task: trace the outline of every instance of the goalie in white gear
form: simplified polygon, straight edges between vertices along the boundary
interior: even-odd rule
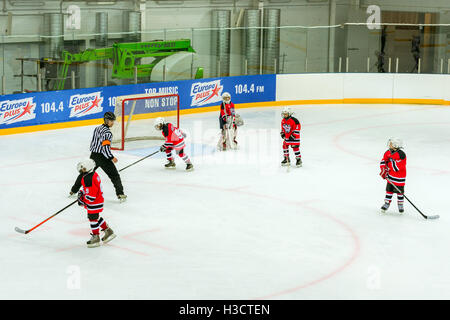
[[[243,125],[243,121],[239,115],[235,113],[235,107],[233,102],[231,102],[231,95],[227,92],[222,93],[222,102],[220,108],[220,112],[219,123],[221,131],[221,136],[218,143],[218,150],[226,150],[231,148],[236,149],[238,144],[236,140],[237,134],[237,127]]]

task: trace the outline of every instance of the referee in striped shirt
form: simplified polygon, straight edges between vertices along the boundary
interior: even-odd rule
[[[113,112],[106,112],[104,115],[104,124],[101,125],[95,128],[90,147],[91,153],[90,158],[94,160],[96,164],[94,171],[99,167],[106,173],[111,180],[115,188],[116,194],[118,198],[121,202],[125,200],[127,196],[124,193],[120,176],[115,164],[118,160],[113,155],[110,148],[112,139],[112,134],[110,130],[116,118]],[[81,186],[81,182],[82,174],[80,174],[77,179],[70,192],[70,196],[78,192]]]

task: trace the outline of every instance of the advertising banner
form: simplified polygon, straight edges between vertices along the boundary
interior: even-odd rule
[[[180,98],[180,109],[188,109],[208,107],[221,104],[221,95],[225,92],[229,92],[235,104],[274,101],[276,97],[276,75],[256,75],[254,76],[243,76],[190,80],[105,87],[57,91],[28,93],[0,96],[0,129],[76,121],[101,118],[106,111],[114,111],[117,96],[148,93],[178,94]],[[152,106],[150,113],[164,111],[164,103]]]

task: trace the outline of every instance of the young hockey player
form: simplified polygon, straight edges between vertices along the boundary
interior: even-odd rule
[[[99,167],[101,167],[111,180],[115,188],[117,196],[120,202],[125,201],[127,197],[124,193],[120,175],[115,165],[118,160],[113,155],[110,148],[112,139],[112,134],[110,130],[116,118],[113,112],[106,112],[104,115],[104,123],[101,125],[95,128],[91,142],[90,149],[91,153],[90,158],[94,160],[96,164],[94,171]],[[75,194],[81,187],[81,174],[80,174],[71,189],[70,194],[71,195]]]
[[[236,116],[234,103],[231,100],[231,96],[228,92],[222,93],[222,102],[220,108],[220,112],[219,123],[221,131],[221,138],[219,142],[218,146],[220,150],[225,150],[237,147],[237,140],[236,142],[237,133]]]
[[[381,173],[380,174],[382,178],[387,180],[385,202],[381,209],[382,213],[386,212],[390,205],[394,193],[397,193],[398,208],[400,213],[404,212],[403,202],[404,204],[404,190],[406,175],[406,163],[407,159],[405,153],[402,149],[402,141],[397,138],[390,138],[387,144],[389,149],[385,152],[380,164]],[[400,191],[399,193],[392,184],[394,184]]]
[[[174,149],[179,156],[186,164],[186,171],[193,171],[193,166],[187,154],[184,153],[185,144],[184,139],[187,135],[181,131],[181,130],[170,123],[165,122],[164,118],[160,117],[155,120],[154,126],[156,130],[161,130],[162,134],[165,139],[165,143],[160,147],[160,152],[166,152],[168,163],[164,165],[167,168],[175,168],[176,166],[172,154],[172,152]]]
[[[281,136],[283,139],[283,147],[284,159],[281,163],[282,166],[290,166],[289,149],[289,145],[293,149],[296,159],[296,167],[302,167],[302,162],[300,150],[300,135],[301,125],[298,119],[292,116],[294,114],[289,107],[284,107],[281,114],[282,115],[281,130]]]
[[[87,246],[91,248],[100,246],[100,229],[105,233],[101,240],[106,243],[114,239],[116,236],[111,228],[109,228],[107,224],[100,215],[103,210],[103,204],[104,200],[103,195],[100,177],[94,170],[95,166],[95,162],[91,159],[88,159],[77,164],[77,169],[81,176],[82,189],[78,193],[78,204],[86,209],[92,232],[91,235],[91,239],[87,242]]]

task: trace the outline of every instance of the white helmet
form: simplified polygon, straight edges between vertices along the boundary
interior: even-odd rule
[[[228,92],[224,92],[222,95],[222,100],[225,102],[231,101],[231,96]]]
[[[154,126],[156,130],[162,130],[162,126],[166,123],[165,122],[164,118],[160,117],[159,117],[157,118],[156,118],[154,122]]]
[[[77,169],[80,173],[83,168],[86,170],[87,174],[88,173],[94,170],[96,163],[91,159],[87,159],[82,161],[77,164]]]
[[[281,115],[283,116],[284,114],[288,114],[290,117],[293,113],[293,112],[290,107],[284,107],[282,110]]]
[[[389,139],[387,143],[387,145],[390,149],[391,146],[396,149],[399,149],[403,147],[403,144],[401,139],[394,137],[393,137]]]

